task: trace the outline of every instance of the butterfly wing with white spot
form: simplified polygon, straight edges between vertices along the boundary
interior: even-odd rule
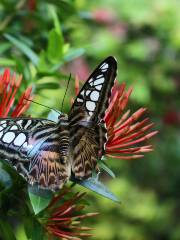
[[[44,119],[34,119],[22,118],[12,119],[0,119],[0,159],[7,161],[31,184],[36,183],[43,188],[56,189],[61,188],[68,178],[69,179],[70,172],[70,168],[69,163],[62,163],[59,148],[59,133],[57,124],[51,121]]]
[[[69,119],[72,124],[75,122],[76,124],[79,120],[78,121],[76,112],[77,114],[80,110],[83,120],[93,121],[97,122],[99,120],[103,119],[106,110],[108,106],[110,95],[111,97],[111,91],[116,75],[117,68],[117,64],[116,60],[112,57],[110,56],[101,63],[94,71],[90,76],[83,86],[75,100],[74,104],[73,104],[70,112]],[[82,113],[84,113],[84,117],[83,118]]]
[[[96,170],[97,160],[101,158],[104,153],[105,148],[105,144],[107,140],[106,135],[106,128],[103,119],[104,115],[109,103],[109,99],[111,95],[111,92],[114,82],[116,76],[117,66],[116,60],[112,57],[109,57],[100,64],[90,76],[80,91],[73,104],[69,115],[70,135],[70,143],[72,159],[72,171],[77,178],[86,178],[92,175],[92,171]]]

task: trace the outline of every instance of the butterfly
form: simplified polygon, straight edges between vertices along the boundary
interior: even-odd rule
[[[98,171],[97,161],[101,159],[105,152],[105,145],[107,141],[107,131],[105,123],[103,120],[106,111],[108,107],[112,89],[116,77],[117,67],[116,59],[110,56],[103,61],[99,65],[89,77],[78,94],[71,108],[69,114],[60,114],[57,123],[46,119],[34,118],[0,118],[0,158],[5,160],[16,169],[19,174],[23,176],[30,184],[36,183],[39,187],[52,190],[58,190],[73,176],[77,179],[87,179],[92,176],[93,171]]]

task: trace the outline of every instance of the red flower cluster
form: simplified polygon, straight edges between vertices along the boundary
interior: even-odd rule
[[[108,131],[108,140],[106,146],[106,155],[110,157],[128,160],[128,159],[132,159],[139,158],[145,156],[141,153],[149,152],[153,150],[151,145],[144,145],[138,146],[137,144],[145,142],[148,139],[155,135],[158,131],[147,132],[155,125],[149,121],[149,117],[139,121],[140,117],[146,112],[146,108],[141,108],[131,115],[129,110],[124,113],[126,107],[131,93],[133,88],[129,88],[126,93],[125,88],[125,84],[121,84],[119,87],[117,86],[114,87],[113,95],[109,106],[106,112],[104,120],[105,120]]]
[[[0,75],[0,117],[4,118],[8,116],[14,117],[18,117],[22,115],[28,109],[30,105],[30,101],[25,100],[31,98],[31,96],[32,88],[30,87],[26,89],[26,90],[19,99],[17,104],[15,107],[14,104],[17,91],[19,88],[22,80],[22,76],[16,77],[15,72],[11,77],[10,70],[6,69],[2,75]]]
[[[84,227],[81,226],[81,220],[87,218],[92,217],[98,215],[98,213],[94,213],[80,214],[80,212],[84,207],[85,206],[81,204],[81,199],[84,197],[85,193],[77,193],[69,198],[67,199],[68,192],[70,192],[71,188],[67,188],[63,190],[62,190],[60,194],[58,196],[54,197],[47,209],[49,216],[46,220],[45,223],[45,227],[49,237],[53,235],[61,238],[66,239],[81,240],[81,237],[86,237],[91,236],[93,235],[85,232],[86,231],[92,230],[92,228]]]

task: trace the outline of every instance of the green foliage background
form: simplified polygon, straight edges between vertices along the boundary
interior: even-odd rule
[[[89,192],[89,211],[99,211],[101,215],[87,224],[93,226],[96,230],[94,239],[101,240],[180,240],[180,205],[179,200],[180,194],[179,190],[180,182],[180,138],[178,126],[180,122],[179,105],[180,107],[179,89],[180,71],[179,67],[180,45],[180,17],[179,13],[180,5],[179,0],[150,0],[102,0],[104,1],[66,0],[49,1],[1,0],[0,5],[0,70],[9,67],[19,73],[23,74],[24,78],[19,94],[23,92],[27,86],[33,85],[35,100],[42,103],[60,110],[66,83],[70,70],[74,74],[84,70],[82,64],[74,64],[78,58],[93,69],[99,61],[110,55],[116,56],[118,63],[118,83],[126,82],[128,86],[132,85],[134,89],[129,106],[133,111],[141,106],[148,107],[150,115],[160,133],[151,141],[156,151],[146,155],[143,159],[132,161],[109,160],[109,164],[118,177],[112,180],[104,176],[113,192],[120,197],[123,204],[119,205]],[[35,117],[39,116],[43,117],[47,115],[47,110],[32,103],[29,113]],[[70,108],[70,99],[74,94],[74,83],[72,80],[64,105],[64,112]],[[20,226],[16,233],[16,238],[22,240],[26,239]],[[4,216],[0,215],[0,225],[4,224],[2,220]],[[17,187],[13,194],[18,197]],[[10,239],[14,239],[11,235]]]

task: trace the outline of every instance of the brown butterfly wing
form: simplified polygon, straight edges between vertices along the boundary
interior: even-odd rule
[[[32,184],[37,183],[39,187],[44,188],[51,189],[55,190],[61,188],[64,183],[69,179],[70,173],[70,166],[69,162],[62,163],[61,159],[61,155],[59,149],[60,133],[59,128],[56,123],[45,119],[36,119],[18,118],[16,119],[0,119],[0,157],[6,161],[8,161],[28,182]]]
[[[82,88],[77,97],[72,107],[71,111],[69,115],[70,137],[70,146],[72,166],[72,171],[76,178],[86,178],[92,176],[92,171],[97,169],[97,160],[101,158],[104,153],[105,149],[105,145],[107,140],[106,133],[106,128],[103,119],[104,115],[109,103],[109,99],[111,95],[111,90],[113,86],[116,75],[117,65],[116,61],[113,57],[109,57],[100,64],[90,76]]]
[[[39,186],[43,188],[49,188],[47,189],[57,190],[61,188],[69,179],[70,178],[71,170],[70,162],[68,161],[62,161],[62,153],[60,152],[59,133],[58,128],[56,132],[57,133],[49,133],[49,130],[48,132],[48,136],[45,140],[44,136],[40,141],[42,142],[37,142],[38,147],[38,149],[35,154],[36,155],[32,154],[32,155],[29,167],[28,177],[28,181],[31,183],[38,183]]]
[[[73,150],[72,161],[71,166],[72,164],[72,171],[74,174],[76,178],[80,179],[87,178],[92,176],[92,172],[98,172],[97,161],[97,159],[100,159],[103,153],[100,151],[105,147],[103,146],[106,140],[105,135],[106,130],[102,124],[102,126],[96,125],[90,127],[86,127],[78,125],[77,127],[76,125],[76,130],[73,135],[72,143],[71,147]]]

